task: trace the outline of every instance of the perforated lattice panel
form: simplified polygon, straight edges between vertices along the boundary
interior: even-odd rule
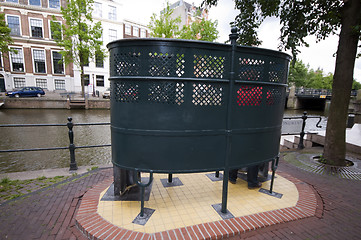
[[[237,91],[237,104],[240,106],[260,106],[262,99],[262,97],[263,87],[259,86],[241,86]]]
[[[221,106],[223,102],[223,97],[224,95],[223,90],[224,92],[223,87],[213,84],[193,84],[192,102],[194,105],[207,106]]]
[[[225,57],[218,56],[198,55],[194,55],[194,76],[198,78],[223,78],[225,59]]]
[[[240,68],[239,75],[240,80],[251,81],[257,81],[261,79],[264,68],[265,61],[263,60],[248,58],[240,58],[239,60],[239,64]]]
[[[121,82],[114,82],[112,87],[112,91],[111,95],[113,99],[117,102],[123,102],[127,103],[134,102],[138,102],[139,98],[139,85],[135,83]]]
[[[266,96],[266,104],[269,105],[276,105],[281,103],[282,101],[283,103],[283,96],[282,92],[278,89],[270,89],[272,90],[268,90]]]
[[[276,62],[270,62],[269,71],[269,81],[272,82],[278,82],[283,83],[281,82],[286,82],[286,70],[284,66],[283,65]]]
[[[140,58],[140,52],[128,52],[126,53],[115,53],[114,56],[114,65],[112,66],[116,66],[115,69],[115,74],[121,76],[134,76],[139,74]]]
[[[148,101],[155,102],[153,103],[158,103],[175,104],[180,105],[185,102],[184,101],[184,83],[178,82],[180,83],[170,82],[167,82],[163,83],[151,83],[149,87]]]
[[[150,62],[149,70],[149,74],[152,76],[176,76],[181,77],[184,73],[184,54],[165,53],[151,52],[149,54],[149,64]]]

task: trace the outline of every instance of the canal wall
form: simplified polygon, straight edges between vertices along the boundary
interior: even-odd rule
[[[0,98],[0,103],[5,103],[0,108],[15,109],[66,109],[69,107],[67,99],[56,99],[36,98],[11,98],[8,97],[4,98]],[[88,109],[110,109],[110,101],[106,99],[102,100],[103,99],[88,99]]]

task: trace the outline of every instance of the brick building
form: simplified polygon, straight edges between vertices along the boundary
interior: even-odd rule
[[[58,63],[61,58],[60,49],[53,40],[50,25],[50,21],[54,15],[59,24],[65,23],[60,12],[60,6],[66,7],[66,0],[0,0],[0,4],[1,12],[5,13],[5,20],[11,30],[11,35],[13,39],[14,43],[8,47],[17,50],[17,53],[11,53],[6,56],[0,56],[0,91],[10,90],[27,86],[39,86],[49,91],[60,92],[81,92],[80,70],[71,64],[66,66]],[[122,19],[121,12],[124,11],[121,1],[101,0],[94,2],[94,7],[93,15],[94,21],[102,21],[103,33],[102,39],[105,47],[107,43],[118,39],[132,37],[146,37],[149,35],[146,26],[127,20]],[[86,84],[91,86],[86,89],[90,92],[104,92],[109,85],[109,61],[107,57],[104,62],[97,59],[90,59],[88,66],[85,67]]]

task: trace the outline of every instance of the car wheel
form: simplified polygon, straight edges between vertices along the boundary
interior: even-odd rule
[[[17,98],[19,98],[21,96],[18,94],[13,95]]]
[[[38,92],[37,97],[41,97],[41,94],[39,93]]]

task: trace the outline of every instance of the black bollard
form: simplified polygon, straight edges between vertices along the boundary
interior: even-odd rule
[[[70,142],[69,146],[70,156],[70,171],[74,171],[78,169],[77,164],[75,158],[75,148],[76,148],[74,144],[74,137],[73,128],[74,124],[72,122],[72,118],[70,117],[68,117],[68,121],[67,126],[69,130],[69,138]]]
[[[303,144],[305,132],[304,131],[306,123],[307,118],[307,114],[306,110],[303,114],[302,119],[303,120],[302,127],[300,135],[300,140],[298,145],[298,149],[302,149],[304,148],[304,144]]]

